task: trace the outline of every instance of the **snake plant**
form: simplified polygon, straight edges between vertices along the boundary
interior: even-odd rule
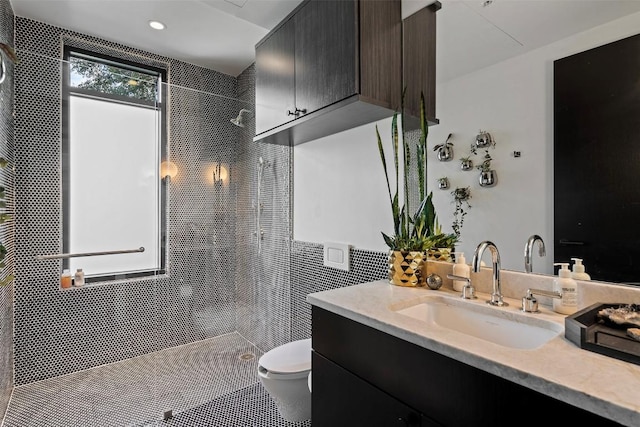
[[[382,232],[383,239],[391,250],[404,251],[425,251],[443,242],[448,242],[448,247],[452,247],[458,238],[455,234],[447,235],[442,232],[438,224],[435,210],[432,200],[432,191],[427,196],[426,177],[426,154],[428,130],[425,105],[424,94],[420,95],[420,136],[415,148],[416,156],[415,163],[411,157],[411,148],[409,138],[403,138],[400,142],[400,134],[404,135],[404,114],[398,128],[398,111],[392,116],[391,133],[395,179],[395,190],[392,195],[390,179],[381,136],[376,124],[376,133],[379,152],[385,176],[394,225],[394,234],[390,236]],[[409,180],[413,170],[418,177],[419,193],[421,202],[412,215],[409,203]],[[400,160],[403,160],[403,181],[404,204],[400,207],[399,198],[399,187],[400,179],[399,172]],[[404,100],[402,106],[402,112],[404,112]],[[399,155],[402,148],[402,156]]]

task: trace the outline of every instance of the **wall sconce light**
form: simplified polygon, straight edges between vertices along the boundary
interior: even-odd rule
[[[223,166],[219,163],[216,164],[214,164],[212,175],[213,184],[216,185],[221,185],[228,180],[228,170]]]
[[[168,161],[163,161],[160,166],[160,175],[163,180],[168,183],[178,174],[178,169],[174,162]]]

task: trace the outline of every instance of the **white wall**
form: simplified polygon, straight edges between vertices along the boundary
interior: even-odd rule
[[[430,148],[444,141],[449,133],[453,133],[455,159],[450,162],[438,162],[433,151],[429,151],[428,176],[439,218],[445,229],[449,231],[454,207],[449,191],[438,190],[436,178],[448,175],[452,188],[470,186],[472,195],[471,204],[462,232],[462,242],[459,247],[470,261],[475,246],[483,240],[492,240],[499,247],[503,268],[523,270],[523,248],[529,235],[540,234],[547,244],[547,256],[543,258],[533,257],[534,272],[552,273],[553,251],[553,61],[598,46],[638,33],[640,26],[640,13],[636,13],[437,86],[436,116],[441,120],[439,125],[431,127],[428,142]],[[375,140],[375,127],[371,124],[297,146],[294,150],[294,239],[320,243],[327,240],[345,242],[362,249],[386,250],[379,231],[392,229],[390,210]],[[481,188],[477,183],[477,171],[461,172],[458,159],[469,154],[469,147],[479,129],[490,131],[497,143],[495,149],[490,150],[498,177],[498,185],[492,188]],[[386,120],[379,123],[381,135],[388,140],[390,126]],[[522,151],[519,159],[511,156],[514,150]],[[477,165],[483,152],[474,158]]]
[[[304,241],[321,243],[326,241],[347,243],[361,249],[385,251],[386,247],[381,235],[381,230],[392,235],[393,223],[385,179],[378,149],[375,124],[369,124],[294,147],[293,199],[294,239]],[[391,118],[377,123],[387,156],[390,173],[393,168],[391,161]]]

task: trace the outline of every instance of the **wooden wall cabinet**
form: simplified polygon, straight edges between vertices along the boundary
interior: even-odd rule
[[[294,116],[286,112],[295,110],[295,66],[294,49],[295,29],[293,20],[288,20],[282,24],[278,30],[268,35],[262,42],[259,49],[256,49],[256,111],[255,115],[256,133],[262,133],[293,120]]]
[[[330,427],[341,425],[370,427],[379,426],[494,426],[512,424],[514,420],[539,419],[543,424],[551,420],[554,414],[560,413],[575,425],[618,426],[615,422],[466,364],[323,309],[312,306],[312,421],[314,427]]]
[[[256,141],[288,145],[295,145],[391,116],[401,108],[403,53],[401,0],[306,0],[256,45]],[[410,34],[419,34],[414,41],[406,41],[411,47],[403,50],[412,54],[426,55],[431,51],[424,48],[425,43],[432,43],[435,53],[435,18],[431,27],[424,28],[424,19],[411,27],[421,27]],[[435,55],[433,60],[418,61],[419,65],[414,66],[414,60],[408,62],[426,83],[424,76],[435,76]],[[417,85],[414,78],[406,93],[417,93],[418,101],[421,90],[428,96],[434,96],[434,90],[424,90],[427,83]],[[434,70],[426,73],[419,67],[425,64]],[[430,123],[438,123],[433,117]]]
[[[405,126],[412,128],[419,128],[420,106],[420,94],[424,92],[426,116],[430,125],[439,124],[435,111],[436,92],[436,13],[441,7],[440,2],[435,2],[406,18],[403,22],[403,84],[407,89],[405,96]]]

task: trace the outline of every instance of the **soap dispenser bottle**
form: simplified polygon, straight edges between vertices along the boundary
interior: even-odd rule
[[[571,258],[574,262],[572,273],[572,278],[575,280],[591,280],[590,275],[585,272],[585,266],[582,264],[583,260],[579,258]]]
[[[455,252],[456,263],[453,266],[453,275],[470,278],[470,266],[466,264],[466,260],[463,252]],[[462,292],[465,285],[466,285],[466,281],[458,280],[453,280],[453,288],[455,291]]]
[[[553,299],[553,310],[562,314],[574,314],[577,310],[577,283],[571,276],[572,272],[569,269],[569,263],[555,263],[553,264],[562,266],[558,272],[558,277],[555,278],[553,283],[554,291],[561,293],[561,298],[557,299]]]

